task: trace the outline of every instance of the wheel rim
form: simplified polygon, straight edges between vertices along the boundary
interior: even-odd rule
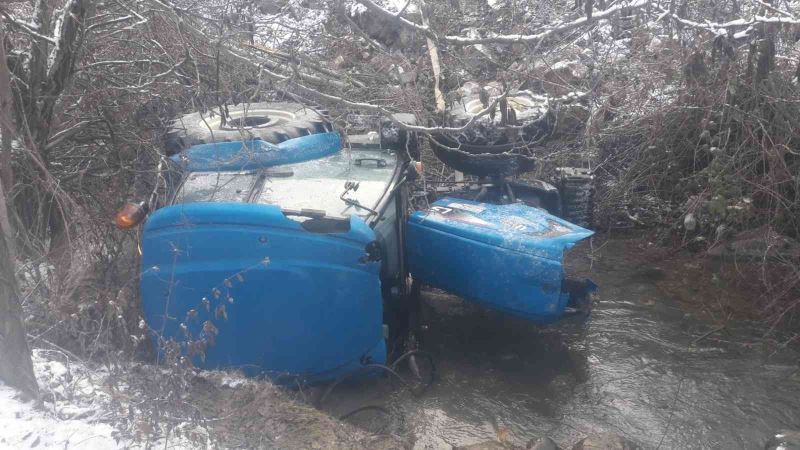
[[[522,115],[531,115],[531,113],[539,113],[546,108],[546,101],[540,101],[540,99],[531,98],[526,96],[509,96],[507,99],[509,107],[510,107],[516,111],[518,118]],[[474,99],[466,102],[464,106],[465,111],[471,115],[476,115],[484,109],[482,102],[478,99]]]

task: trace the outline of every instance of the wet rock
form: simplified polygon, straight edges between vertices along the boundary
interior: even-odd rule
[[[534,441],[529,442],[525,449],[532,450],[561,450],[558,446],[553,440],[548,437],[544,437],[539,439],[534,442]]]
[[[624,437],[618,434],[605,432],[588,436],[577,443],[573,446],[573,450],[637,450],[641,447]]]
[[[800,450],[800,431],[794,430],[785,430],[779,432],[765,444],[765,450]]]

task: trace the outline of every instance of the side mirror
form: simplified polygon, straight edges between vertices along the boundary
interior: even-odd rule
[[[115,223],[118,228],[125,230],[133,228],[143,222],[149,209],[148,205],[144,202],[136,203],[128,202],[119,210],[115,217]]]

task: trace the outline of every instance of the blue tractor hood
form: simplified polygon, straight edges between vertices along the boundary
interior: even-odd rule
[[[316,159],[331,155],[341,150],[341,136],[336,132],[326,132],[288,140],[276,145],[262,140],[223,142],[195,145],[184,151],[171,157],[180,167],[189,172],[210,171],[252,170],[284,164],[297,163]]]
[[[411,222],[445,233],[450,233],[470,240],[505,249],[534,255],[544,258],[561,261],[564,251],[570,248],[577,242],[592,235],[593,232],[570,223],[548,213],[542,209],[528,206],[521,203],[508,205],[498,205],[446,198],[434,203],[428,211],[419,212],[411,217]]]
[[[571,299],[565,285],[562,264],[563,253],[577,242],[591,236],[592,232],[552,215],[541,209],[520,204],[500,205],[482,203],[459,199],[445,198],[434,203],[429,209],[414,213],[409,219],[406,245],[410,270],[415,279],[480,303],[488,307],[544,323],[551,322],[562,316]]]

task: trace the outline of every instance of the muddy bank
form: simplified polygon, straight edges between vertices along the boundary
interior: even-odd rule
[[[770,275],[776,278],[783,274],[776,273],[786,268],[767,259],[765,254],[754,251],[746,255],[724,250],[725,246],[721,245],[708,252],[693,252],[678,244],[673,247],[666,247],[658,244],[659,238],[652,232],[617,232],[597,234],[590,242],[583,243],[567,254],[565,264],[569,273],[591,278],[596,277],[601,281],[624,282],[634,287],[643,285],[656,287],[660,294],[655,298],[644,298],[645,303],[653,301],[673,301],[688,313],[722,324],[729,320],[759,320],[764,318],[764,308],[770,299],[764,289],[765,278]]]
[[[386,434],[378,435],[359,429],[337,419],[309,405],[302,391],[279,388],[268,382],[240,379],[226,381],[224,375],[218,374],[197,379],[193,382],[190,397],[193,406],[203,413],[210,435],[224,448],[334,449],[369,449],[384,450],[410,448],[411,442],[400,437]]]

